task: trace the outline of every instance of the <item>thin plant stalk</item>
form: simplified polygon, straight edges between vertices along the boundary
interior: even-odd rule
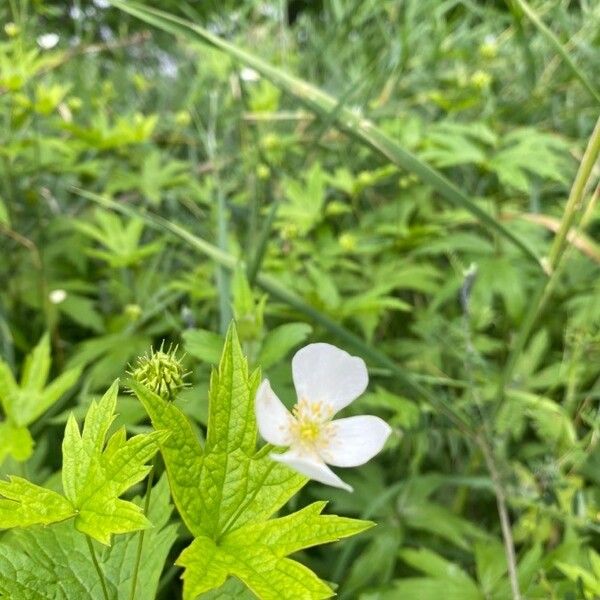
[[[550,250],[548,259],[550,268],[556,268],[568,241],[567,236],[577,217],[581,213],[583,196],[592,172],[594,166],[600,153],[600,116],[597,121],[587,146],[571,190],[569,196],[559,230],[556,235]]]
[[[89,535],[85,535],[87,543],[93,563],[98,575],[105,600],[110,600],[110,598],[107,587],[104,573],[103,572],[98,561],[93,545],[93,543]]]
[[[512,595],[513,600],[522,600],[518,579],[516,555],[514,547],[514,542],[507,505],[506,496],[500,475],[491,449],[487,442],[482,436],[478,436],[477,440],[492,480],[497,503],[498,513],[500,521],[504,548],[507,562],[508,572]]]
[[[588,79],[581,69],[576,64],[555,34],[548,28],[533,9],[529,6],[525,0],[512,0],[522,11],[538,30],[551,44],[569,67],[575,76],[599,104],[600,102],[600,93]]]
[[[136,589],[143,548],[145,534],[145,530],[141,530],[139,533],[137,550],[136,553],[136,557],[132,579],[132,584],[130,596],[130,600],[135,600]],[[154,459],[148,476],[145,494],[144,507],[144,514],[147,518],[149,512],[153,481],[154,481],[155,463],[155,459]]]
[[[230,294],[230,278],[227,270],[218,264],[217,269],[217,284],[221,333],[225,333],[232,317]],[[213,175],[216,189],[217,233],[217,246],[226,253],[227,250],[227,212],[225,198],[220,177],[220,170],[216,167]],[[216,131],[217,125],[218,95],[213,92],[210,96],[210,118],[207,130],[206,145],[207,152],[210,162],[217,164],[217,135]]]
[[[503,397],[505,388],[509,383],[518,358],[524,349],[530,334],[537,320],[543,311],[559,280],[562,271],[561,266],[565,251],[568,245],[568,236],[579,214],[587,212],[582,205],[585,192],[595,164],[600,153],[600,117],[589,140],[569,195],[559,230],[550,249],[547,266],[551,274],[549,278],[540,283],[534,293],[529,309],[524,318],[511,352],[508,358],[500,381],[499,396]]]

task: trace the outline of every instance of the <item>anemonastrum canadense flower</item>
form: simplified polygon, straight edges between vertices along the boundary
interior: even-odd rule
[[[364,464],[381,450],[391,432],[390,426],[379,417],[366,415],[333,420],[334,415],[364,393],[368,383],[368,373],[364,361],[332,345],[324,343],[316,343],[306,346],[297,352],[292,361],[293,380],[298,400],[290,413],[273,391],[268,378],[262,382],[257,393],[255,407],[258,426],[261,436],[268,442],[276,446],[284,446],[289,448],[283,454],[272,453],[272,458],[319,482],[351,491],[351,487],[339,478],[327,465],[338,467],[352,467]]]

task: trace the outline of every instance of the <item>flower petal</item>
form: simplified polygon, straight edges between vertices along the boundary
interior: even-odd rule
[[[320,456],[325,462],[334,466],[345,467],[352,467],[364,464],[381,451],[392,430],[390,426],[381,418],[374,416],[354,416],[333,421],[329,425],[331,435],[326,448],[320,451]]]
[[[352,492],[353,488],[344,482],[332,471],[327,466],[318,456],[309,454],[301,453],[296,450],[291,450],[283,454],[270,454],[271,458],[286,465],[300,473],[318,482]]]
[[[265,379],[261,384],[256,394],[255,407],[255,412],[259,431],[261,436],[269,443],[280,446],[286,446],[290,444],[291,440],[289,427],[293,417],[271,388],[269,380]]]
[[[324,343],[317,343],[308,345],[297,352],[292,361],[293,380],[299,400],[305,399],[314,402],[325,402],[329,404],[334,412],[341,410],[364,392],[368,383],[368,375],[366,365],[361,358],[351,356],[346,352],[332,345]]]

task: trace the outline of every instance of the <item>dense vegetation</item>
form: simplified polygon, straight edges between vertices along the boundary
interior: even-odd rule
[[[394,428],[383,453],[366,466],[342,472],[354,493],[310,483],[282,511],[306,518],[313,500],[328,500],[327,513],[378,523],[354,538],[293,555],[346,599],[423,599],[600,598],[600,264],[597,156],[600,150],[600,3],[592,1],[357,0],[206,2],[98,0],[10,0],[0,4],[0,438],[0,526],[33,525],[0,532],[0,598],[129,598],[136,556],[140,571],[136,598],[179,598],[181,594],[181,552],[220,515],[187,513],[163,473],[173,458],[168,449],[206,439],[210,405],[238,375],[245,395],[226,398],[249,407],[257,377],[249,374],[229,327],[233,319],[250,368],[260,368],[289,407],[295,402],[289,358],[301,345],[324,340],[366,359],[370,388],[345,414],[378,414]],[[138,444],[141,453],[101,502],[136,501],[151,522],[140,562],[136,530],[84,519],[90,495],[77,469],[109,469],[110,455]],[[186,372],[173,406],[138,384],[137,397],[110,385],[136,371],[138,357],[171,345]],[[160,433],[161,410],[179,424],[192,420],[193,439]],[[255,597],[235,578],[204,598]],[[26,523],[14,517],[20,501],[55,517]],[[338,532],[317,543],[352,534],[365,527],[359,521],[338,518]],[[115,410],[129,437],[104,443]],[[85,415],[95,452],[86,451],[77,429]],[[289,598],[321,598],[318,587]],[[210,374],[224,352],[219,375]],[[150,485],[141,481],[154,464]]]

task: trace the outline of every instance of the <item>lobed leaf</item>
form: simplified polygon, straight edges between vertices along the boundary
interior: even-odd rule
[[[34,484],[22,478],[12,476],[6,481],[0,481],[0,529],[6,529],[16,527],[28,527],[34,525],[44,525],[65,520],[74,516],[76,511],[69,501],[57,493]]]
[[[0,422],[0,465],[9,454],[17,461],[25,461],[33,454],[34,440],[26,427],[21,427],[9,421]]]
[[[112,436],[105,447],[106,437],[114,419],[118,390],[117,380],[99,402],[93,402],[87,412],[82,434],[72,414],[68,419],[63,442],[63,464],[62,481],[65,494],[77,511],[75,525],[77,529],[104,544],[110,544],[111,535],[126,533],[146,528],[150,525],[139,506],[119,498],[124,492],[147,475],[150,469],[146,464],[158,451],[160,443],[166,441],[168,433],[161,431],[139,435],[127,440],[125,429],[121,429]]]
[[[184,575],[184,600],[195,598],[200,594],[223,584],[229,576],[235,576],[245,583],[257,596],[264,600],[288,599],[309,600],[332,597],[333,591],[311,571],[296,561],[286,558],[288,554],[316,545],[335,541],[353,535],[371,527],[373,523],[330,515],[320,515],[326,503],[317,502],[291,515],[269,521],[249,524],[221,538],[218,544],[206,537],[199,537],[182,554],[176,563],[186,567]]]
[[[43,388],[47,380],[49,374],[51,362],[50,351],[50,340],[47,332],[42,337],[31,353],[26,357],[21,378],[20,387],[29,391],[40,392]]]
[[[10,532],[0,545],[0,598],[19,599],[67,600],[103,597],[97,572],[93,564],[85,539],[75,527],[73,520],[50,527],[40,527]],[[166,478],[162,478],[152,490],[148,516],[153,526],[144,536],[135,600],[145,600],[156,596],[160,575],[169,551],[177,536],[177,526],[169,524],[172,508],[169,499],[169,490]],[[139,539],[138,534],[120,535],[111,546],[98,556],[111,599],[129,598]],[[135,498],[134,503],[140,507],[143,498]]]

